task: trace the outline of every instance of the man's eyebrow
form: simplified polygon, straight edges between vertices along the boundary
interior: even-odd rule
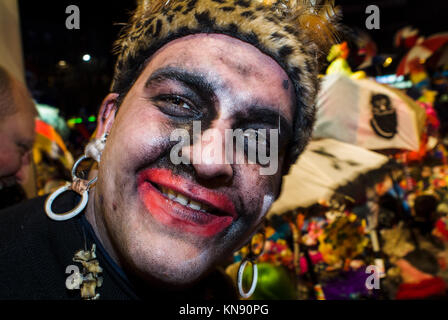
[[[203,73],[199,71],[187,71],[181,68],[175,67],[166,67],[157,70],[153,72],[146,82],[144,87],[148,87],[152,85],[156,85],[164,81],[169,80],[176,81],[181,83],[187,86],[201,96],[201,98],[209,98],[215,96],[214,92],[216,88],[213,84],[208,81]]]
[[[237,123],[247,123],[249,119],[253,123],[266,123],[273,126],[279,130],[279,135],[285,138],[292,138],[292,126],[286,118],[279,112],[274,110],[275,108],[258,104],[254,104],[247,107],[240,111],[235,114],[235,118]]]

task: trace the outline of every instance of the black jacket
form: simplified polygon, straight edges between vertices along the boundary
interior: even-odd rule
[[[77,265],[72,259],[76,251],[86,248],[90,249],[95,242],[98,262],[103,269],[103,285],[97,291],[100,295],[100,300],[118,300],[147,299],[196,300],[237,299],[235,288],[228,277],[222,271],[216,270],[188,290],[173,292],[152,288],[139,281],[131,281],[109,256],[97,239],[90,225],[82,214],[75,218],[64,222],[53,221],[47,217],[44,211],[45,197],[41,197],[20,204],[0,212],[0,300],[23,300],[72,299],[77,300],[81,299],[79,290],[69,291],[64,284],[70,275],[65,272],[68,265]],[[77,196],[66,192],[58,202],[53,204],[53,209],[57,212],[65,212],[76,206]]]

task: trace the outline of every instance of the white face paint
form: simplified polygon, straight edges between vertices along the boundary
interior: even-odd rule
[[[263,217],[266,214],[272,205],[274,201],[274,197],[271,195],[265,195],[263,200],[262,213]]]
[[[274,201],[274,197],[272,194],[268,194],[264,196],[263,200],[263,204],[261,208],[261,213],[256,221],[257,222],[253,225],[259,225],[261,221],[262,221],[272,205]],[[251,239],[259,230],[257,227],[256,229],[252,231],[252,233],[247,236],[240,246],[235,249],[235,251],[239,251],[242,247],[248,243],[249,239]]]

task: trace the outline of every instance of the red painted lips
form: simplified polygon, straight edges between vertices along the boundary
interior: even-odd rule
[[[222,231],[238,217],[232,201],[227,196],[210,190],[174,174],[170,170],[164,169],[148,169],[141,172],[138,177],[138,189],[139,195],[148,210],[152,216],[165,225],[187,232],[194,233],[206,237],[210,237]]]

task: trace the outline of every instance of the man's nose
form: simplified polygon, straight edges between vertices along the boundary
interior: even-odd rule
[[[198,176],[203,179],[209,179],[220,178],[227,182],[233,177],[233,169],[229,161],[225,161],[226,157],[226,149],[224,131],[213,128],[203,132],[200,137],[196,137],[194,142],[184,150],[184,154],[189,155],[191,164],[192,164]]]

